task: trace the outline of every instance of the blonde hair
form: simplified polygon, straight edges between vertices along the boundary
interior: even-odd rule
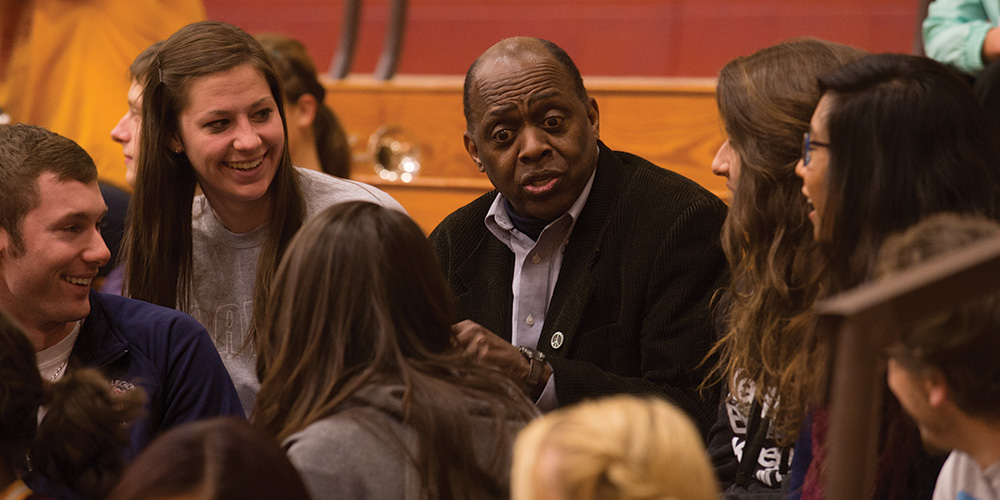
[[[632,396],[621,395],[582,403],[550,413],[528,425],[516,439],[512,471],[512,500],[543,500],[537,495],[543,482],[560,494],[557,498],[583,500],[717,500],[721,494],[699,433],[689,417],[674,405],[660,399],[642,399]],[[554,473],[542,473],[538,467],[545,466],[543,456],[556,462],[546,469]]]

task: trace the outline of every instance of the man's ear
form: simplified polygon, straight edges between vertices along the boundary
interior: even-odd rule
[[[10,239],[9,235],[5,229],[0,228],[0,262],[2,262],[7,254],[10,243]]]
[[[301,128],[311,127],[314,121],[319,104],[315,96],[307,93],[302,95],[294,104],[296,111],[296,125]]]
[[[466,150],[476,165],[480,172],[485,172],[485,168],[478,153],[478,148],[476,145],[474,140],[469,131],[465,131],[463,134],[463,139]]]
[[[595,139],[599,140],[599,110],[597,102],[594,97],[588,97],[587,115],[588,121]]]
[[[924,389],[926,393],[929,406],[933,408],[940,408],[951,399],[949,389],[943,373],[939,369],[933,368],[929,368],[922,373]]]

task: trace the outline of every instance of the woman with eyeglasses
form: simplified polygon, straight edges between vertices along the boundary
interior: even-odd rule
[[[867,54],[861,50],[827,41],[807,38],[790,40],[729,62],[720,72],[715,95],[728,138],[719,150],[711,167],[714,174],[726,177],[731,194],[730,206],[722,233],[722,245],[730,264],[731,280],[718,305],[720,340],[714,350],[720,354],[711,381],[725,383],[728,389],[709,437],[708,449],[727,498],[782,498],[793,445],[806,412],[792,393],[798,387],[794,380],[812,369],[797,347],[808,337],[812,318],[811,307],[818,291],[818,273],[807,204],[800,194],[801,181],[793,172],[800,155],[802,134],[807,130],[811,114],[820,96],[816,77]]]
[[[917,56],[884,54],[865,57],[818,79],[822,95],[803,140],[803,152],[795,171],[803,180],[802,193],[813,207],[809,214],[824,270],[822,296],[833,295],[870,280],[881,243],[891,234],[905,229],[931,214],[947,211],[1000,218],[1000,131],[961,78],[939,63]],[[918,430],[906,420],[896,402],[886,390],[879,448],[880,459],[873,498],[929,498],[940,462],[927,459],[921,452]],[[791,486],[804,498],[822,498],[822,456],[805,451],[822,449],[828,424],[825,409],[817,408],[796,446]],[[808,355],[817,361],[809,378],[802,379],[806,396],[818,393],[820,380],[826,371],[830,346],[818,340]]]

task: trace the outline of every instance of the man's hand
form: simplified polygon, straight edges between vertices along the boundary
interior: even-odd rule
[[[455,332],[458,345],[464,352],[467,358],[475,359],[481,364],[495,368],[515,382],[519,386],[523,385],[530,369],[529,361],[519,352],[518,348],[474,321],[464,320],[452,326]]]

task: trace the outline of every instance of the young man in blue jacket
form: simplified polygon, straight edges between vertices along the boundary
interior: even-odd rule
[[[0,125],[0,234],[0,309],[16,320],[34,344],[42,377],[52,382],[79,366],[97,368],[110,380],[109,390],[122,391],[143,390],[147,397],[145,413],[130,429],[132,444],[125,452],[126,459],[131,459],[159,433],[181,423],[218,415],[244,415],[238,397],[215,347],[203,327],[192,318],[180,312],[139,301],[95,292],[90,287],[99,269],[111,256],[99,232],[107,208],[98,187],[96,166],[88,154],[73,141],[31,124]]]

